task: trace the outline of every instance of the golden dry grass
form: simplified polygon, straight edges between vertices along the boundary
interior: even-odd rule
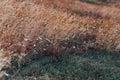
[[[104,18],[105,17],[106,19],[106,17],[111,19],[114,20],[112,19],[116,20],[116,18],[119,22],[120,21],[120,17],[119,12],[120,14],[120,8],[119,7],[109,6],[101,5],[103,6],[98,5],[94,5],[81,2],[78,0],[72,1],[74,0],[66,0],[62,1],[62,0],[61,1],[53,0],[44,0],[42,1],[38,0],[34,0],[35,4],[44,4],[48,6],[48,5],[54,7],[65,8],[63,9],[67,8],[65,9],[70,10],[72,11],[86,16],[87,15],[94,17],[96,17],[96,16]],[[119,3],[119,1],[117,2],[116,0],[116,3]],[[110,3],[113,5],[114,5],[114,3]]]
[[[7,59],[5,64],[9,63],[13,56],[19,56],[19,59],[23,54],[27,54],[34,51],[37,48],[39,48],[39,52],[40,54],[45,51],[47,51],[54,55],[59,51],[61,47],[60,42],[66,40],[72,40],[77,34],[80,36],[76,36],[82,38],[81,35],[84,37],[94,36],[95,37],[95,41],[93,42],[89,41],[85,42],[83,42],[84,47],[88,47],[92,45],[95,48],[101,49],[105,45],[107,49],[111,51],[115,51],[117,46],[117,50],[119,50],[120,38],[120,25],[118,22],[120,21],[120,17],[119,12],[120,14],[120,9],[115,7],[110,7],[94,5],[89,4],[80,2],[79,1],[65,0],[57,1],[59,0],[51,0],[53,1],[47,0],[0,0],[0,37],[1,51],[2,58],[6,57]],[[49,42],[49,45],[44,47],[37,47],[42,44],[44,45],[48,44]],[[100,17],[95,18],[96,15],[99,15]],[[82,15],[87,14],[84,16]],[[75,45],[70,45],[73,46]]]

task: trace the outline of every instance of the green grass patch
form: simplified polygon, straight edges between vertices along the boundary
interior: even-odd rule
[[[96,51],[90,51],[83,54],[76,54],[62,55],[58,57],[46,56],[44,56],[38,59],[37,60],[33,59],[33,62],[28,65],[24,66],[22,66],[20,71],[18,75],[15,76],[13,80],[36,80],[34,79],[41,80],[45,80],[49,79],[54,80],[120,80],[120,54],[118,53],[110,53],[106,51],[94,52]]]

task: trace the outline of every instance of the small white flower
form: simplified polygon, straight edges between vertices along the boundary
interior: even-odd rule
[[[18,46],[22,46],[22,43],[18,43]]]
[[[26,54],[25,53],[21,53],[21,56],[26,56]]]
[[[74,49],[77,47],[73,46],[73,50]]]
[[[35,47],[37,45],[34,44],[33,46]]]
[[[46,51],[45,47],[43,50]]]
[[[30,40],[28,38],[24,38],[25,42],[26,41]]]

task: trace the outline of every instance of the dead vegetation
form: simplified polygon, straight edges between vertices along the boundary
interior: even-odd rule
[[[120,24],[118,23],[120,20],[120,9],[115,7],[111,7],[94,5],[85,3],[79,1],[65,0],[34,0],[28,1],[30,0],[0,0],[0,40],[1,54],[0,52],[1,57],[0,59],[5,59],[4,63],[1,63],[4,61],[0,60],[0,65],[4,65],[0,67],[0,71],[7,64],[9,65],[13,57],[17,57],[20,59],[27,54],[28,54],[36,50],[39,54],[40,55],[48,54],[53,55],[57,54],[58,51],[66,49],[66,50],[72,48],[76,48],[76,50],[82,51],[82,49],[86,50],[91,49],[99,50],[103,48],[104,48],[110,51],[119,51],[120,49],[119,44],[120,46]]]

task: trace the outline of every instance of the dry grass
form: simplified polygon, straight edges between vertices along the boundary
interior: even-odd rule
[[[53,7],[56,8],[57,7],[66,9],[65,8],[68,10],[72,10],[71,11],[81,14],[79,15],[85,15],[86,16],[87,15],[91,17],[92,16],[93,17],[97,17],[108,18],[114,20],[112,19],[117,20],[115,19],[119,20],[116,22],[119,22],[120,20],[120,15],[118,15],[120,12],[120,8],[119,7],[109,6],[110,7],[106,6],[102,5],[103,6],[89,4],[81,2],[78,0],[73,1],[71,0],[58,1],[56,0],[43,0],[42,2],[39,0],[35,0],[33,1],[37,4],[44,4],[48,6],[48,5]],[[119,1],[117,2],[116,0],[116,3],[119,3]],[[113,5],[114,5],[114,3],[110,3]]]
[[[81,50],[81,46],[85,48],[86,50],[90,47],[92,47],[98,50],[99,49],[103,48],[103,46],[107,46],[104,48],[106,48],[111,51],[119,50],[120,38],[120,29],[119,31],[120,24],[118,23],[120,20],[120,14],[119,16],[120,11],[119,8],[111,7],[111,8],[104,6],[91,5],[86,3],[83,3],[78,1],[66,0],[62,1],[52,0],[53,1],[47,0],[30,0],[32,1],[26,0],[0,0],[0,35],[1,51],[0,55],[2,55],[2,58],[6,58],[6,63],[5,61],[4,65],[9,64],[14,55],[15,56],[19,57],[21,60],[21,56],[23,56],[36,50],[42,55],[43,53],[55,55],[58,51],[67,48],[74,47],[78,50]],[[75,37],[78,40],[82,38],[83,39],[82,43],[80,43],[79,47],[75,46],[74,44],[76,44],[74,41]],[[60,45],[61,41],[68,41],[67,44],[66,46]],[[99,16],[103,18],[96,17],[98,18],[93,18],[97,15],[101,15]],[[95,37],[95,41],[92,41],[91,37]],[[109,20],[105,18],[110,16]],[[2,65],[2,60],[0,60],[0,64]],[[78,11],[80,15],[76,14]],[[84,16],[80,14],[82,14],[87,14]],[[68,43],[73,43],[72,45],[68,44]],[[3,66],[0,68],[1,70]]]

